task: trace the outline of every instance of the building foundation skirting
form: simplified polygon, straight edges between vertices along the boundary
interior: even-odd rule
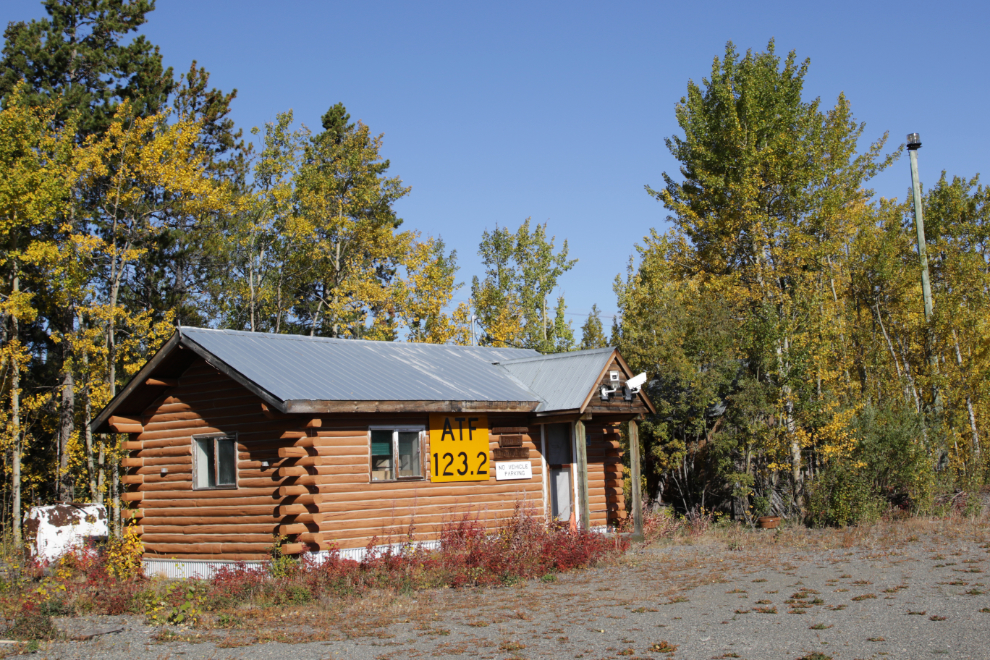
[[[212,579],[221,568],[232,569],[240,565],[250,570],[264,570],[268,562],[263,560],[247,561],[216,560],[150,559],[142,559],[142,565],[146,576],[174,579]],[[412,550],[421,550],[430,551],[439,549],[441,542],[435,540],[416,543],[404,543],[376,546],[371,550],[378,554],[389,552],[396,553]],[[338,558],[359,562],[363,561],[367,556],[369,551],[366,547],[336,550]],[[299,556],[316,564],[324,563],[330,556],[331,551],[325,550],[303,554]],[[591,529],[594,533],[607,534],[614,532],[608,526],[598,526]]]
[[[268,562],[263,560],[247,561],[218,560],[150,559],[141,560],[145,575],[149,577],[161,577],[173,579],[210,579],[222,568],[232,569],[240,565],[250,570],[263,570]],[[401,543],[374,547],[373,551],[379,554],[390,551],[394,553],[411,550],[435,550],[439,548],[439,541],[424,541],[417,543]],[[364,560],[368,554],[368,547],[341,549],[336,551],[338,558],[359,562]],[[331,551],[325,550],[304,554],[299,557],[320,565],[330,557]]]

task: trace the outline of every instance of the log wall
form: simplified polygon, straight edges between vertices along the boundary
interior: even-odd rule
[[[592,527],[607,525],[615,526],[626,516],[626,510],[623,491],[623,466],[617,425],[597,425],[591,420],[586,427],[589,492],[590,523]]]
[[[172,557],[182,559],[258,559],[267,557],[275,534],[287,535],[289,551],[325,548],[332,542],[342,548],[363,547],[376,536],[379,543],[403,540],[411,533],[414,540],[433,539],[443,522],[466,515],[476,517],[493,529],[512,514],[518,503],[539,512],[545,510],[539,426],[529,426],[527,415],[489,414],[489,428],[513,429],[511,446],[528,449],[534,477],[530,480],[496,482],[493,462],[488,482],[432,483],[428,480],[398,482],[370,482],[368,425],[428,425],[428,414],[392,414],[288,416],[264,412],[259,398],[200,359],[142,415],[143,432],[130,434],[125,496],[141,529],[147,557]],[[192,478],[192,436],[208,434],[237,434],[238,488],[227,490],[194,490]],[[588,435],[593,524],[605,524],[610,507],[621,506],[621,477],[617,498],[607,480],[617,450],[600,435]],[[490,449],[499,448],[502,435],[491,434]],[[429,456],[428,441],[424,442],[424,456]]]

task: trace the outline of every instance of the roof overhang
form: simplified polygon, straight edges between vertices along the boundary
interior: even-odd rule
[[[89,425],[92,432],[110,432],[109,419],[114,413],[119,411],[124,404],[134,401],[142,401],[149,396],[141,396],[141,385],[147,386],[147,380],[153,376],[163,376],[167,372],[170,377],[174,371],[184,371],[188,366],[180,351],[181,336],[177,331],[111,400]],[[149,404],[161,393],[152,389],[152,394],[145,405]],[[129,413],[134,411],[127,409]]]
[[[594,385],[585,398],[579,410],[580,413],[584,413],[595,396],[598,392],[598,385],[612,367],[612,362],[615,361],[623,372],[624,376],[628,379],[633,377],[633,372],[623,358],[617,349],[613,349],[611,358],[602,369],[597,378]],[[656,409],[642,388],[634,395],[646,408],[652,414],[656,414]]]
[[[163,382],[167,379],[177,379],[198,357],[256,395],[272,410],[286,414],[297,414],[437,412],[484,412],[532,413],[541,405],[540,401],[436,400],[281,400],[248,378],[189,337],[177,331],[115,396],[90,424],[93,433],[111,432],[111,417],[118,414],[136,418],[163,393],[163,389],[148,384],[149,379]]]
[[[636,395],[649,410],[650,414],[656,414],[656,408],[646,393],[642,387]],[[631,378],[634,374],[617,349],[616,348],[615,355],[616,360],[624,371],[627,378]],[[583,406],[582,410],[587,407],[591,400],[590,396]],[[601,375],[599,381],[604,375],[604,371]]]

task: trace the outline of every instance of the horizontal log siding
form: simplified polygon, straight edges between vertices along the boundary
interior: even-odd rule
[[[322,518],[319,529],[327,538],[338,543],[341,548],[363,547],[375,536],[382,543],[404,540],[411,531],[414,540],[432,540],[445,522],[467,516],[476,517],[493,530],[510,517],[518,504],[530,508],[538,515],[543,509],[543,485],[539,451],[530,435],[523,436],[523,446],[529,449],[533,473],[533,479],[504,482],[495,481],[495,462],[489,461],[489,481],[431,483],[428,479],[421,481],[369,483],[370,448],[365,434],[369,425],[396,424],[428,425],[428,417],[353,415],[338,422],[324,416],[324,424],[317,434],[321,438],[333,434],[335,446],[345,445],[357,450],[359,471],[349,483],[343,480],[332,482],[322,475],[317,479],[318,492],[332,496],[318,506]],[[526,417],[489,414],[489,427],[526,426]],[[346,424],[362,433],[359,439],[342,437]],[[498,435],[489,437],[489,450],[498,448]],[[423,457],[430,456],[429,441],[423,447]]]
[[[596,427],[590,422],[587,428],[587,443],[590,521],[592,527],[618,524],[625,516],[625,505],[622,482],[622,456],[616,427]]]
[[[310,416],[265,417],[259,398],[200,359],[183,374],[179,384],[143,413],[144,432],[130,436],[129,468],[128,498],[141,526],[147,558],[241,560],[265,558],[280,524],[317,534],[343,548],[364,547],[374,536],[384,543],[405,538],[411,529],[415,540],[433,540],[444,521],[470,515],[494,528],[511,516],[517,502],[542,512],[544,506],[538,427],[523,437],[523,446],[529,449],[534,478],[523,481],[497,482],[492,461],[488,482],[433,483],[424,481],[370,483],[368,426],[373,425],[428,425],[428,415],[388,414],[323,415],[321,428],[303,429]],[[211,433],[238,434],[238,488],[227,490],[192,490],[192,436]],[[489,426],[526,427],[526,416],[490,414]],[[307,457],[278,458],[279,447],[308,447]],[[305,491],[280,497],[279,486],[302,486]],[[280,439],[283,433],[305,431],[308,437]],[[312,494],[323,495],[323,501],[314,505]],[[498,447],[497,436],[491,436],[490,448]]]

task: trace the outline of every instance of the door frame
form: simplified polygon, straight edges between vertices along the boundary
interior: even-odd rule
[[[545,518],[548,522],[552,520],[553,514],[553,506],[549,478],[550,466],[547,460],[547,454],[546,425],[551,424],[567,424],[572,454],[570,463],[561,465],[569,468],[571,485],[571,510],[578,522],[581,516],[580,505],[577,495],[577,465],[574,461],[577,454],[576,437],[574,431],[574,421],[570,422],[544,422],[540,424],[541,430],[541,458],[543,495],[544,501]]]

